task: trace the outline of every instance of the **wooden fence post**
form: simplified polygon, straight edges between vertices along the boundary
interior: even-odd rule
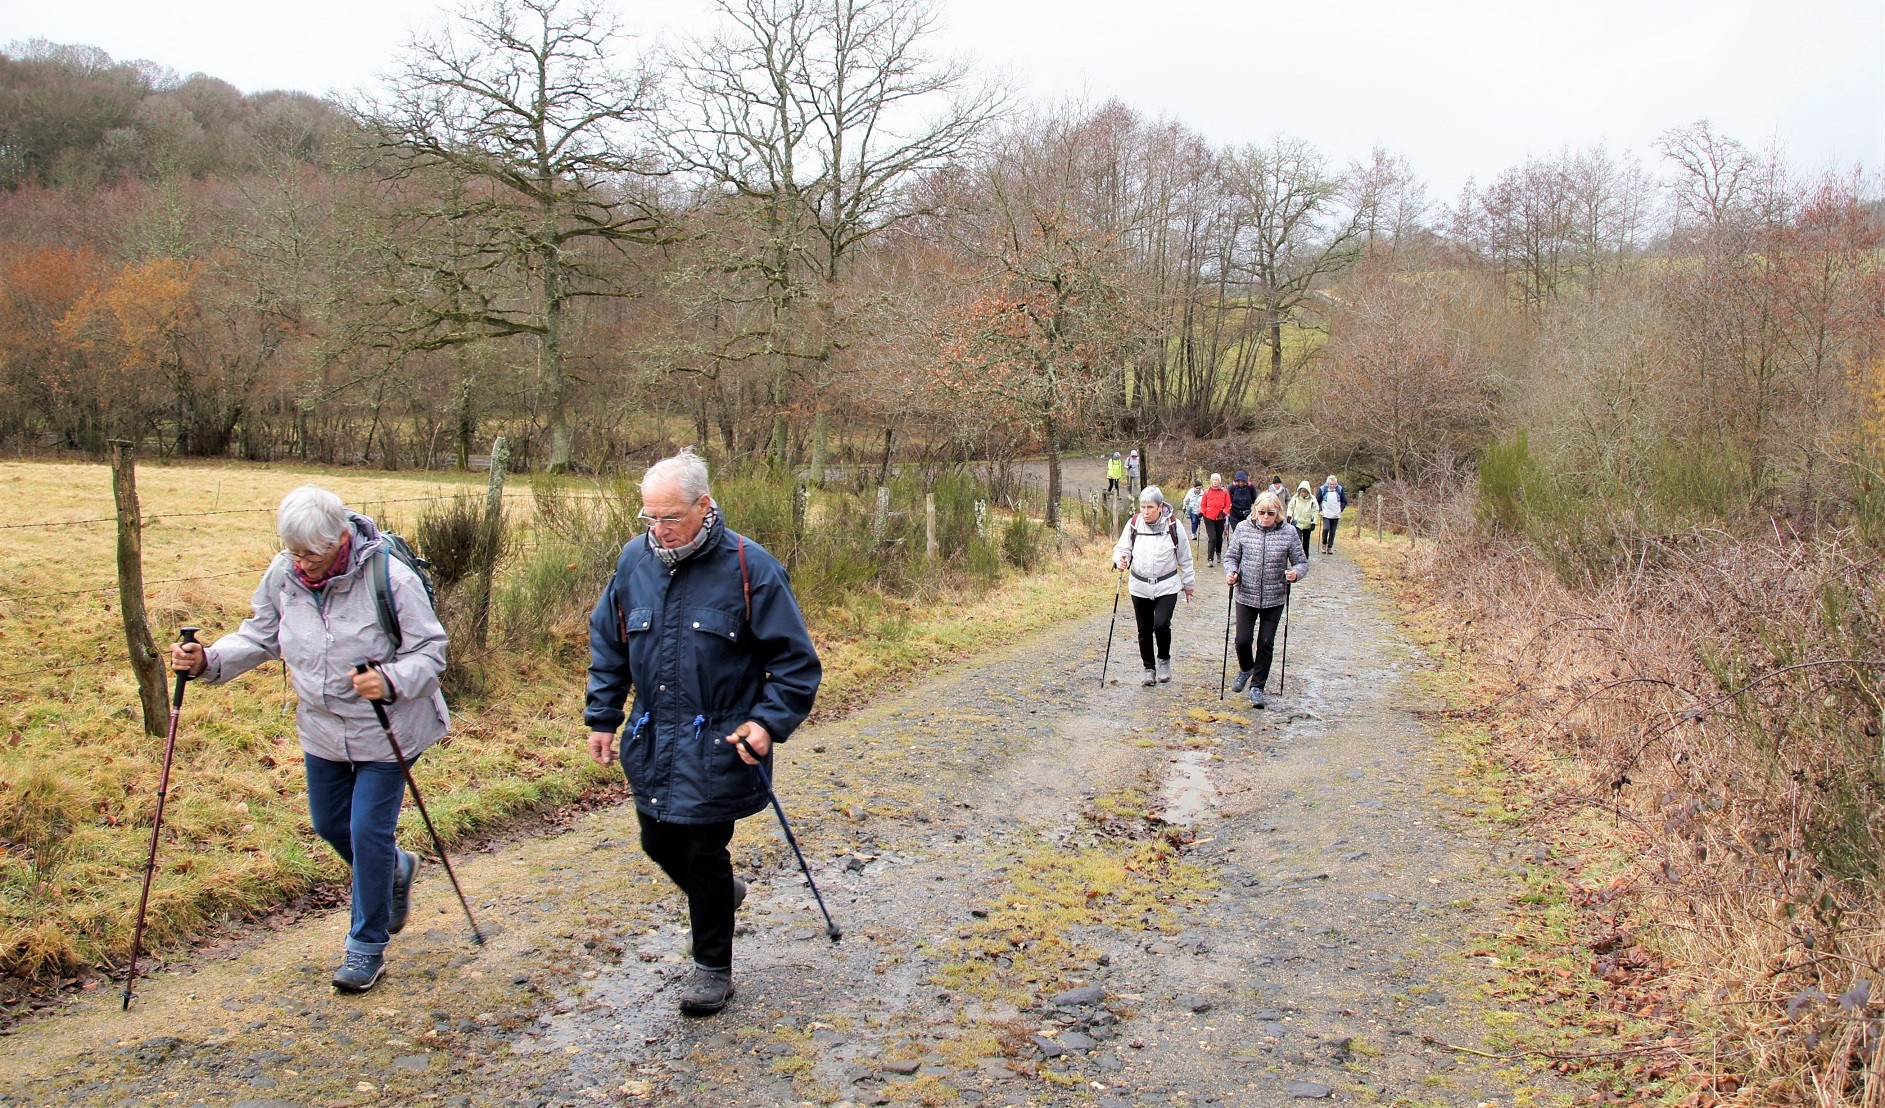
[[[987,516],[988,512],[988,502],[983,499],[977,499],[974,503],[975,526],[978,538],[984,540],[988,538]]]
[[[473,586],[472,609],[472,635],[475,646],[482,650],[488,642],[489,609],[497,558],[501,544],[503,490],[508,466],[509,450],[505,437],[499,436],[494,441],[491,449],[483,531],[479,555],[480,571]]]
[[[879,485],[876,490],[876,505],[872,528],[873,540],[881,545],[887,534],[889,511],[890,491],[887,486]]]
[[[932,561],[937,558],[939,549],[936,522],[936,509],[935,496],[933,492],[926,495],[925,503],[926,523],[926,555]]]
[[[129,659],[138,684],[146,732],[158,738],[167,735],[168,709],[164,684],[164,667],[151,634],[146,610],[141,561],[141,519],[135,481],[135,444],[124,440],[109,441],[117,522],[117,547],[116,552],[119,600]]]
[[[1382,504],[1382,498],[1380,493],[1376,492],[1374,495],[1375,504],[1376,526],[1376,539],[1378,543],[1383,541]]]

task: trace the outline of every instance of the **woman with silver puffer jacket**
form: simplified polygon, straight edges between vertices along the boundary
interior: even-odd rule
[[[380,981],[389,937],[404,928],[418,856],[397,847],[395,832],[405,789],[404,777],[370,702],[385,701],[394,732],[409,763],[445,735],[450,718],[438,682],[446,664],[446,636],[418,574],[388,551],[373,520],[346,510],[337,495],[308,484],[287,494],[278,511],[278,532],[284,548],[271,563],[251,599],[253,613],[239,628],[206,648],[196,643],[172,646],[172,668],[212,684],[222,684],[271,659],[284,661],[297,694],[297,732],[302,747],[312,828],[352,867],[352,919],[334,986],[345,993],[365,992]],[[399,642],[383,626],[375,579],[382,558],[392,618],[397,620]],[[374,664],[367,673],[354,672],[362,661]]]
[[[1287,601],[1290,587],[1308,573],[1308,562],[1296,529],[1283,520],[1283,502],[1275,495],[1266,491],[1255,500],[1253,514],[1235,529],[1224,557],[1227,583],[1235,588],[1236,644],[1240,673],[1233,687],[1240,692],[1249,687],[1252,708],[1266,707],[1264,690],[1273,655],[1275,635]]]

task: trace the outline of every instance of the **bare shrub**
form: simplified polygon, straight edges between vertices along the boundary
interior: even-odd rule
[[[1619,927],[1632,915],[1666,954],[1671,985],[1694,1000],[1689,1018],[1702,1024],[1712,1055],[1694,1058],[1696,1084],[1718,1094],[1742,1088],[1760,1103],[1885,1104],[1885,1059],[1871,983],[1885,980],[1885,747],[1879,742],[1885,695],[1885,602],[1874,553],[1836,540],[1814,545],[1696,530],[1674,536],[1636,540],[1628,568],[1568,583],[1519,545],[1480,537],[1413,555],[1414,574],[1458,617],[1454,630],[1502,680],[1484,714],[1496,734],[1563,758],[1562,792],[1541,802],[1547,810],[1607,810],[1637,863],[1603,895]],[[1592,946],[1595,975],[1616,973],[1615,932]]]

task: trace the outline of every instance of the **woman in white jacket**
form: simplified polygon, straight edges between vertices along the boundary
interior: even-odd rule
[[[277,516],[282,546],[252,597],[252,616],[207,648],[199,644],[172,646],[172,667],[215,686],[273,659],[285,663],[298,696],[297,731],[303,751],[312,827],[352,869],[352,921],[332,984],[343,993],[367,992],[380,981],[389,938],[405,926],[418,856],[397,846],[394,838],[406,783],[370,701],[386,701],[395,733],[410,762],[445,735],[450,717],[438,683],[446,664],[446,636],[418,574],[387,551],[372,519],[347,511],[337,495],[309,484],[287,494]],[[381,596],[375,575],[383,559],[385,594]],[[353,671],[362,660],[379,664],[364,675]],[[385,624],[388,617],[397,621],[397,639]]]
[[[1115,568],[1131,573],[1130,590],[1137,625],[1140,651],[1145,671],[1144,686],[1170,681],[1171,622],[1179,592],[1189,600],[1195,589],[1195,573],[1190,541],[1184,536],[1175,511],[1166,501],[1159,486],[1148,486],[1140,493],[1140,511],[1129,520],[1114,549]]]

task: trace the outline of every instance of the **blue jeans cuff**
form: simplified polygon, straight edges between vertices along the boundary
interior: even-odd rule
[[[346,952],[370,955],[382,955],[391,942],[375,943],[364,942],[348,937],[345,941],[344,948]]]

